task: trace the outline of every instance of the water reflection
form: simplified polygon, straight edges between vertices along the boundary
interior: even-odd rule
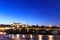
[[[38,35],[38,39],[41,40],[42,40],[42,35]]]
[[[18,34],[17,33],[16,38],[20,38],[20,35]]]
[[[0,40],[59,40],[60,38],[60,36],[58,35],[52,36],[54,35],[38,35],[26,34],[28,35],[21,34],[13,35],[15,34],[10,34],[8,35],[0,35]]]
[[[30,38],[32,38],[32,35],[30,35]]]
[[[14,33],[13,35],[12,33],[11,38],[14,39],[15,37]]]
[[[48,40],[53,40],[54,35],[53,37],[53,35],[48,35],[49,39],[48,37]]]
[[[25,35],[22,35],[22,38],[25,38]]]

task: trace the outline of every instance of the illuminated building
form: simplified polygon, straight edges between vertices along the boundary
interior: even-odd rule
[[[7,25],[1,24],[0,27],[0,34],[6,34],[5,30],[7,29],[11,29],[11,25]]]
[[[10,26],[13,28],[19,28],[21,24],[22,23],[15,23],[15,22]]]

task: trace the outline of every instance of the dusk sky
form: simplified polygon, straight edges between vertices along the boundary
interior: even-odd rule
[[[31,25],[32,24],[47,25],[51,24],[54,25],[60,25],[60,0],[0,0],[0,24],[10,24],[14,22],[18,22],[24,24],[28,23],[29,24]]]

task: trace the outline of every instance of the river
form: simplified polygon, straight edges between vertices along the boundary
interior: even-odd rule
[[[7,35],[0,35],[0,40],[60,40],[60,35],[35,35],[29,34],[23,35],[25,34],[21,34],[13,35],[15,34],[11,34]]]

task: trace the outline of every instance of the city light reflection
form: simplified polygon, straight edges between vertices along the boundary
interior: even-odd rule
[[[19,38],[20,36],[21,35],[17,34],[16,37]]]
[[[11,37],[12,37],[13,40],[15,37],[13,33]]]
[[[42,36],[44,35],[38,35],[38,40],[42,40]]]
[[[22,35],[23,38],[25,38],[25,35]]]
[[[0,32],[0,34],[6,35],[6,32]]]
[[[48,35],[49,39],[48,37],[48,40],[53,40],[54,35],[53,37],[53,35]]]
[[[33,38],[31,34],[30,33],[30,38]]]
[[[17,34],[14,40],[21,40],[19,36],[19,34]]]

